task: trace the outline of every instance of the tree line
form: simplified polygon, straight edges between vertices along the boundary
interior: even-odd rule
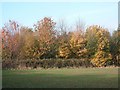
[[[2,39],[2,60],[4,63],[8,63],[7,60],[10,62],[25,60],[29,60],[27,59],[37,61],[47,59],[55,59],[57,62],[57,59],[65,60],[70,59],[78,59],[78,61],[83,60],[84,62],[88,62],[94,66],[96,67],[100,67],[110,65],[120,66],[120,30],[119,26],[118,29],[113,31],[112,36],[109,31],[109,30],[98,25],[92,25],[84,29],[82,24],[78,22],[77,24],[72,27],[70,27],[74,29],[70,32],[69,29],[62,20],[59,24],[59,27],[56,26],[56,22],[54,22],[51,18],[47,17],[44,17],[44,18],[36,23],[33,28],[25,27],[26,26],[21,26],[15,21],[13,21],[9,20],[9,22],[5,24],[1,31]]]

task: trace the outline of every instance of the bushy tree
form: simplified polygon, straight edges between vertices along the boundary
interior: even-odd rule
[[[67,62],[63,60],[56,61],[56,63],[54,62],[55,60],[47,62],[47,60],[45,61],[40,60],[40,66],[42,62],[46,68],[49,63],[55,63],[55,65],[59,65],[56,67],[73,66],[74,66],[74,64],[78,67],[83,65],[88,66],[92,64],[97,67],[99,67],[113,64],[119,66],[120,64],[120,28],[117,30],[113,32],[112,36],[110,36],[110,34],[108,30],[97,25],[93,25],[87,28],[85,33],[83,23],[78,22],[73,26],[69,28],[63,20],[59,23],[57,24],[59,25],[56,30],[56,24],[51,18],[47,17],[46,17],[34,24],[34,29],[26,27],[20,27],[17,22],[9,20],[0,31],[0,37],[1,41],[0,43],[2,50],[0,50],[0,53],[2,53],[2,58],[4,59],[5,63],[8,63],[12,65],[15,64],[14,60],[26,60],[25,63],[26,65],[29,61],[30,63],[35,62],[36,66],[39,60],[37,59],[42,59],[46,58],[50,59],[51,58],[64,58],[62,59],[76,58],[79,60],[77,61],[72,61],[68,60]],[[10,63],[6,61],[7,60],[11,61],[10,62]],[[27,59],[29,60],[27,62],[26,58]],[[73,31],[69,31],[72,30],[73,28]],[[31,64],[34,65],[34,64],[35,63]],[[87,62],[92,62],[90,63]]]
[[[69,44],[65,43],[63,43],[59,48],[59,53],[58,53],[60,58],[67,58],[65,59],[70,58],[71,54],[70,51],[71,53]]]
[[[86,40],[84,36],[85,35],[80,35],[83,33],[81,32],[75,31],[77,32],[73,32],[70,40],[70,44],[72,52],[73,55],[77,58],[85,58],[87,53],[86,44]]]
[[[0,27],[0,64],[1,74],[2,72],[2,29]],[[2,81],[2,78],[1,79]]]
[[[97,45],[97,51],[94,56],[94,57],[91,61],[93,65],[98,67],[105,66],[108,64],[112,63],[111,62],[112,57],[110,53],[110,48],[109,37],[108,39],[109,32],[106,30],[102,28],[96,33],[97,35],[98,40]]]
[[[9,22],[5,24],[5,25],[2,29],[2,49],[3,53],[2,51],[2,57],[3,59],[6,58],[12,59],[17,57],[17,56],[19,52],[18,48],[19,50],[19,24],[18,26],[17,22],[9,20]]]
[[[58,50],[57,57],[64,58],[70,58],[71,56],[71,52],[69,40],[70,36],[71,35],[66,32],[62,33],[61,35],[59,35],[57,39],[58,39],[58,48],[57,52]]]
[[[67,32],[68,28],[68,27],[64,20],[61,20],[59,23],[58,28],[57,28],[59,32],[58,31],[57,39],[58,43],[57,41],[58,45],[57,52],[57,57],[62,58],[71,58],[71,53],[69,41],[70,37],[70,33]]]
[[[113,32],[111,39],[111,50],[113,62],[113,64],[118,66],[119,64],[120,66],[120,28],[118,28],[118,30]]]
[[[70,44],[73,57],[74,56],[77,58],[86,58],[87,57],[87,53],[86,44],[87,44],[84,31],[83,30],[83,25],[82,27],[81,23],[77,23],[75,29],[76,30],[72,32],[70,40]]]
[[[21,50],[20,54],[20,58],[25,59],[30,58],[32,58],[30,59],[35,58],[34,53],[36,53],[35,49],[34,48],[35,42],[34,44],[35,40],[34,42],[34,36],[33,32],[31,28],[23,27],[21,29],[20,40]]]
[[[51,18],[47,17],[46,17],[41,20],[36,23],[38,24],[35,24],[35,31],[39,33],[38,36],[39,36],[38,41],[39,39],[39,50],[38,48],[40,55],[40,57],[43,58],[47,58],[47,57],[51,58],[53,56],[54,52],[54,41],[56,37],[55,36],[55,24],[56,24]]]
[[[86,30],[85,36],[87,41],[87,46],[86,47],[88,51],[88,54],[89,58],[92,58],[95,54],[97,50],[97,45],[98,39],[96,34],[97,34],[100,29],[100,26],[96,25],[91,25],[93,26],[89,26]]]

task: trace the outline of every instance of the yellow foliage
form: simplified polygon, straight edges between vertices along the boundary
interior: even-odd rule
[[[73,31],[70,41],[70,45],[71,49],[76,55],[78,57],[82,58],[86,56],[87,50],[85,47],[86,45],[86,40],[82,31],[75,31],[74,33]]]
[[[65,44],[59,47],[59,57],[65,58],[69,58],[70,54],[70,52],[69,48],[67,44]]]
[[[98,41],[98,46],[97,51],[95,55],[91,61],[93,65],[98,67],[103,66],[105,66],[109,60],[110,61],[112,58],[112,57],[109,50],[110,50],[109,41],[108,37],[105,35],[107,33],[108,34],[106,30],[105,29],[101,29],[101,31],[100,29],[98,33],[97,31]]]

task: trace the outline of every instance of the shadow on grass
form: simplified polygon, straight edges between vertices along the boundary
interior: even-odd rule
[[[60,73],[56,74],[40,73],[27,74],[25,73],[26,74],[22,73],[24,74],[19,73],[15,74],[17,73],[10,73],[10,72],[7,74],[8,73],[4,74],[3,72],[3,88],[117,88],[118,86],[118,78],[116,74],[115,75],[111,74],[112,75],[105,74],[107,75],[103,74],[99,75],[95,74],[92,74],[88,75],[90,74],[78,75],[74,75],[58,74]]]

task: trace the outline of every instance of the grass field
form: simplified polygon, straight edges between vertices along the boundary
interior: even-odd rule
[[[3,88],[37,88],[117,88],[118,86],[118,68],[89,68],[69,69],[65,68],[63,69],[50,69],[44,70],[46,69],[39,70],[41,69],[33,70],[3,70]]]

